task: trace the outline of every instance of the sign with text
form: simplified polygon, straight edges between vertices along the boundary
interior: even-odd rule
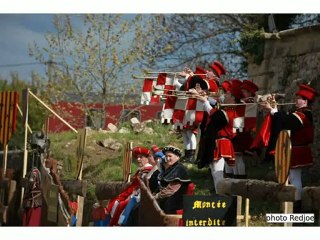
[[[202,196],[194,195],[190,196],[186,194],[183,199],[183,225],[188,227],[195,226],[201,226],[208,227],[212,226],[216,227],[221,226],[236,226],[236,216],[237,200],[236,196],[232,197],[222,196],[218,195]]]

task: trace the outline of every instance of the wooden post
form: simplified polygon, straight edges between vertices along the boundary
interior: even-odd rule
[[[22,178],[24,178],[26,175],[27,171],[28,153],[27,149],[28,131],[28,116],[29,98],[29,91],[28,89],[24,89],[22,95],[23,95],[24,107],[24,113],[23,111],[24,117],[23,115],[24,123],[24,154]],[[21,195],[20,206],[22,206],[24,194],[24,187],[22,187],[21,191]]]
[[[283,210],[284,214],[288,214],[293,213],[293,202],[283,202],[282,205]],[[284,223],[284,226],[287,227],[292,227],[292,223]],[[285,187],[286,186],[290,185],[288,183],[288,178],[285,183]]]
[[[246,198],[245,205],[245,226],[248,227],[249,225],[249,202],[250,204],[249,200],[250,202],[249,198]]]
[[[240,225],[242,221],[242,196],[237,196],[237,226],[241,226]]]
[[[79,195],[77,197],[78,206],[78,210],[76,216],[77,219],[76,226],[82,226],[83,216],[83,211],[84,201],[84,197],[83,197]]]
[[[126,182],[130,182],[131,172],[132,154],[132,142],[127,142],[124,149],[123,156],[122,168],[123,170],[123,181]]]
[[[78,159],[78,173],[77,180],[82,180],[83,163],[84,153],[86,143],[87,133],[87,129],[85,128],[80,132],[78,134],[78,143],[77,150],[76,154]],[[76,226],[82,226],[83,217],[83,213],[84,197],[83,197],[79,195],[77,196],[78,210],[76,216],[77,220],[76,222]]]

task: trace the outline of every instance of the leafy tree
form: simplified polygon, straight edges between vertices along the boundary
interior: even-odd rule
[[[48,65],[48,69],[47,73],[48,81],[45,87],[48,99],[52,102],[54,100],[59,101],[66,98],[66,94],[75,93],[84,107],[84,111],[90,116],[89,105],[92,101],[101,103],[101,108],[103,111],[108,103],[119,102],[119,100],[116,96],[122,95],[121,102],[130,102],[130,97],[136,90],[136,83],[129,82],[129,76],[139,68],[138,61],[146,56],[141,56],[144,45],[153,40],[144,38],[150,30],[150,26],[148,20],[149,16],[141,15],[126,15],[104,14],[102,15],[83,15],[79,16],[71,15],[59,15],[55,16],[54,21],[55,32],[51,32],[45,35],[47,46],[42,48],[35,43],[30,48],[30,55],[40,62]],[[126,80],[120,79],[125,77]]]
[[[156,65],[159,68],[168,68],[174,70],[181,70],[187,66],[194,68],[197,64],[207,68],[208,64],[215,60],[220,60],[227,68],[231,74],[238,74],[240,69],[240,64],[243,60],[243,55],[239,43],[240,37],[240,33],[244,28],[250,24],[249,20],[242,15],[236,14],[175,14],[173,15],[165,15],[162,22],[163,28],[167,31],[164,33],[157,33],[162,36],[156,42],[159,50],[156,54],[153,62],[145,63],[150,66]]]
[[[185,66],[194,67],[198,65],[205,67],[214,60],[220,60],[225,66],[231,77],[246,77],[246,62],[248,57],[253,57],[258,64],[263,59],[264,43],[263,32],[268,32],[269,28],[268,21],[271,14],[173,14],[171,15],[163,15],[161,23],[164,30],[156,33],[161,37],[149,45],[151,49],[145,48],[146,54],[150,53],[153,54],[153,58],[147,58],[152,62],[146,62],[145,66],[160,69],[182,70]],[[276,27],[278,31],[288,29],[292,27],[307,26],[319,22],[319,14],[273,14]],[[153,44],[156,44],[158,51],[152,52]]]

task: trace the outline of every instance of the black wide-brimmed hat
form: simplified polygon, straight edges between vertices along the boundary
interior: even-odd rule
[[[181,157],[181,150],[178,148],[174,146],[170,145],[165,147],[164,147],[162,151],[164,154],[168,151],[173,153],[178,156]]]
[[[199,76],[197,75],[195,75],[191,77],[189,85],[189,89],[195,88],[196,84],[199,83],[202,90],[208,90],[209,87],[207,81],[203,79]]]

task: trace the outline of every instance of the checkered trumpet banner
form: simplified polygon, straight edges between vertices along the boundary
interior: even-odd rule
[[[156,81],[154,79],[150,79],[146,78],[144,81],[141,97],[141,104],[146,105],[155,104],[160,103],[160,96],[158,95],[153,95],[153,90],[156,85]]]
[[[157,78],[158,79],[150,79],[146,78],[144,81],[141,98],[141,104],[147,105],[160,103],[160,95],[163,94],[168,94],[169,89],[170,90],[174,90],[175,86],[174,81],[175,81],[174,77],[168,77],[166,73],[160,73]]]
[[[0,92],[0,140],[3,146],[6,146],[16,129],[17,108],[18,100],[18,92],[7,91],[5,92]]]
[[[203,103],[194,98],[190,98],[181,96],[168,96],[163,106],[161,117],[161,123],[173,123],[175,127],[181,129],[185,126],[199,126],[203,118],[204,110]],[[233,126],[233,131],[236,132],[250,131],[254,131],[256,127],[257,117],[257,104],[245,104],[236,106],[236,115],[234,119]]]
[[[255,131],[256,126],[257,122],[257,104],[251,104],[249,103],[244,105],[240,105],[236,107],[236,115],[237,115],[234,119],[233,127],[233,131],[235,132],[239,131],[240,132],[247,131],[245,132]]]
[[[173,96],[169,96],[166,100],[165,105],[164,103],[161,119],[161,123],[173,123],[176,128],[181,129],[185,126],[196,126],[200,125],[203,118],[204,110],[202,102],[194,98],[180,97]]]

